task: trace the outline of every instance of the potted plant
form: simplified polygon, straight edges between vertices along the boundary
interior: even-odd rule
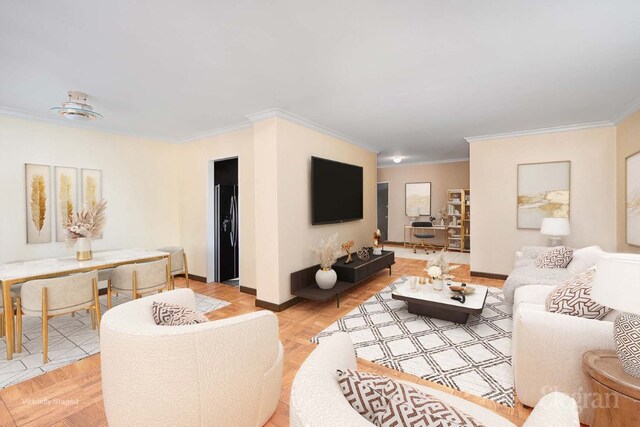
[[[106,207],[106,200],[102,200],[94,205],[84,209],[68,219],[64,227],[66,238],[66,243],[68,247],[76,246],[77,255],[77,260],[83,261],[92,259],[91,239],[100,236],[105,225],[106,221],[105,213]]]
[[[332,265],[335,264],[341,252],[340,247],[337,242],[337,233],[325,240],[321,240],[320,244],[311,250],[318,255],[320,262],[320,269],[317,271],[315,276],[316,282],[321,289],[330,289],[334,287],[337,281],[337,273],[332,269]]]

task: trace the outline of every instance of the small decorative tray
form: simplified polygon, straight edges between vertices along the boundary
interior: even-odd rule
[[[453,292],[465,295],[473,293],[475,290],[475,288],[468,286],[453,285],[448,288]]]

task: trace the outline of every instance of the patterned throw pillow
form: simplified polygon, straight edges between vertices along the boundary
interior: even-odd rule
[[[585,272],[572,277],[564,283],[558,286],[548,295],[545,303],[546,311],[599,320],[605,317],[612,310],[595,302],[591,297],[592,283],[595,276],[595,269],[593,268]]]
[[[352,370],[338,371],[338,382],[345,397],[351,405],[358,413],[377,426],[393,426],[416,425],[428,427],[464,426],[477,427],[484,427],[478,421],[437,398],[426,394],[406,384],[394,380],[390,378]]]
[[[189,325],[208,322],[208,318],[203,314],[190,308],[180,305],[161,302],[153,302],[152,307],[152,312],[154,320],[157,325],[170,326]]]
[[[550,249],[543,254],[537,257],[535,261],[535,266],[539,268],[555,269],[566,268],[572,260],[573,253],[573,249],[565,246],[558,246]]]

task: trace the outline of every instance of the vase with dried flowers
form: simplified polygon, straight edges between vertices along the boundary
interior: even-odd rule
[[[64,227],[66,236],[66,243],[68,247],[76,246],[76,256],[78,261],[92,260],[91,239],[100,236],[106,223],[106,218],[105,213],[107,200],[103,200],[86,208],[67,219]]]
[[[323,239],[317,247],[311,249],[319,257],[320,263],[320,269],[317,271],[315,276],[316,282],[321,289],[330,289],[334,287],[337,281],[337,273],[332,269],[332,265],[335,264],[341,253],[341,249],[337,241],[337,232],[325,240]]]
[[[433,283],[434,290],[442,290],[444,286],[443,285],[443,280],[449,276],[450,266],[446,256],[446,251],[442,250],[439,254],[432,259],[428,261],[427,266],[425,270],[431,276]]]

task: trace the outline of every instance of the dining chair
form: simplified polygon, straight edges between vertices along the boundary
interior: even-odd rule
[[[412,227],[419,229],[414,231],[414,237],[420,240],[413,245],[413,252],[416,253],[416,248],[419,246],[425,250],[425,253],[428,253],[431,249],[435,254],[436,250],[434,245],[425,243],[425,240],[430,240],[435,239],[435,234],[432,232],[428,232],[424,229],[420,229],[420,227],[430,228],[433,227],[432,222],[423,222],[417,221],[412,223]]]
[[[17,351],[22,352],[22,319],[24,315],[42,317],[43,363],[48,363],[48,321],[52,318],[86,309],[90,310],[93,329],[99,328],[101,316],[97,283],[99,274],[95,271],[85,273],[75,274],[58,278],[34,280],[26,282],[22,285],[20,296],[16,304],[16,319]]]
[[[0,286],[0,338],[5,337],[5,325],[4,304],[4,299],[2,291],[2,286]],[[12,304],[14,304],[14,312],[15,314],[16,300],[19,304],[20,296],[20,291],[22,284],[18,284],[11,287],[11,294]]]
[[[111,273],[111,277],[107,287],[107,306],[109,310],[112,306],[112,294],[128,293],[132,295],[132,299],[134,300],[143,295],[170,289],[171,276],[168,267],[166,258],[162,260],[144,263],[123,265],[115,268]]]
[[[187,257],[183,247],[165,247],[157,249],[159,251],[172,253],[170,257],[171,263],[171,289],[175,289],[174,283],[175,277],[179,274],[185,274],[186,286],[188,289],[190,286]]]

